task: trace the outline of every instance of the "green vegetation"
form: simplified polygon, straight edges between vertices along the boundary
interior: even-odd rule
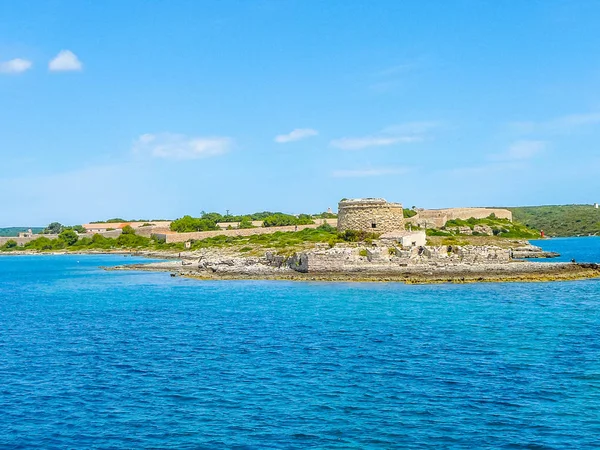
[[[57,239],[50,239],[46,236],[42,236],[25,244],[24,246],[18,246],[16,241],[10,240],[0,247],[0,251],[6,252],[26,250],[37,251],[79,251],[96,250],[100,251],[121,250],[169,250],[180,251],[184,248],[183,243],[178,243],[166,244],[150,238],[136,235],[132,227],[127,226],[123,228],[123,233],[117,238],[107,238],[99,234],[95,234],[91,237],[79,237],[75,231],[71,229],[66,229],[61,232]]]
[[[315,224],[311,216],[305,214],[301,214],[297,217],[292,215],[286,214],[278,213],[267,217],[263,219],[263,226],[266,227],[285,226],[298,225],[302,225]]]
[[[409,218],[414,216],[418,213],[417,212],[411,209],[404,208],[403,210],[403,214],[404,218]]]
[[[42,234],[59,234],[64,230],[64,226],[61,224],[57,222],[53,222],[48,225],[42,232]]]
[[[172,222],[170,226],[171,231],[178,232],[193,232],[202,231],[219,230],[215,220],[210,218],[194,218],[188,215],[183,217]]]
[[[514,219],[525,224],[529,227],[544,230],[545,234],[549,236],[574,236],[596,234],[600,234],[600,209],[596,209],[591,205],[551,205],[549,206],[519,207],[514,207],[508,208],[513,214]]]
[[[5,228],[0,228],[0,237],[17,237],[20,232],[27,232],[30,228],[34,234],[38,234],[45,229],[42,227],[7,227]]]
[[[74,231],[78,233],[87,233],[84,227],[80,225],[68,226],[63,225],[57,222],[52,222],[54,223],[49,224],[46,228],[41,231],[41,234],[60,234],[66,230],[70,230]]]
[[[334,219],[338,217],[338,215],[334,213],[324,212],[313,216],[314,218],[329,219]]]
[[[267,250],[275,250],[278,254],[289,255],[299,251],[310,249],[317,243],[325,243],[332,247],[337,243],[358,242],[362,237],[366,241],[378,237],[376,234],[355,232],[338,233],[337,229],[327,224],[325,224],[313,229],[306,229],[296,232],[278,232],[267,234],[261,234],[246,236],[229,236],[221,235],[193,242],[192,250],[204,248],[232,248],[249,255],[262,255]]]
[[[497,218],[493,213],[485,219],[476,219],[472,218],[465,220],[458,219],[447,221],[443,230],[438,230],[437,234],[428,230],[428,235],[435,236],[443,235],[442,232],[450,232],[451,235],[461,234],[448,229],[460,227],[467,227],[474,231],[476,225],[490,227],[494,236],[509,238],[513,238],[532,239],[540,236],[540,232],[525,225],[517,221],[510,222],[510,220]],[[484,234],[473,231],[473,235]]]
[[[238,228],[243,229],[255,228],[256,227],[252,224],[252,220],[249,216],[245,216],[240,220]]]

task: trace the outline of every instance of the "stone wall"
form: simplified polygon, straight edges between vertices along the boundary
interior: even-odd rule
[[[339,231],[355,230],[368,232],[383,233],[395,231],[404,230],[404,218],[402,205],[398,203],[389,203],[382,199],[353,199],[349,200],[343,200],[339,203],[338,210],[338,227]]]
[[[289,267],[299,272],[310,273],[380,272],[381,273],[398,271],[402,267],[413,267],[427,265],[439,267],[447,266],[451,268],[459,264],[469,264],[476,268],[478,264],[493,263],[510,263],[510,250],[492,246],[465,246],[416,247],[406,250],[394,246],[388,247],[352,248],[337,246],[331,249],[303,252],[295,255],[287,261]]]
[[[316,225],[320,225],[324,223],[327,223],[332,226],[337,226],[337,219],[326,219],[319,218],[313,219]],[[220,222],[216,225],[222,229],[227,229],[230,227],[234,229],[238,227],[240,222]],[[257,221],[251,221],[252,225],[256,227],[262,227],[264,222],[264,221],[259,220]]]
[[[262,234],[271,234],[277,232],[287,232],[300,231],[304,229],[313,229],[319,227],[321,224],[326,223],[334,227],[338,224],[336,219],[323,219],[314,224],[293,226],[273,227],[265,227],[245,229],[236,229],[198,232],[184,233],[175,233],[171,232],[157,233],[153,233],[153,236],[168,243],[185,242],[191,240],[200,240],[217,236],[248,236]]]
[[[512,220],[512,212],[506,209],[492,208],[454,208],[431,210],[419,210],[416,216],[412,217],[406,221],[424,227],[433,228],[440,228],[444,226],[447,221],[459,219],[466,220],[471,218],[480,219],[486,218],[493,213],[498,218]]]
[[[55,234],[47,234],[45,235],[35,235],[28,237],[0,237],[0,246],[3,246],[6,242],[11,241],[15,241],[20,246],[22,246],[29,242],[34,240],[40,237],[45,237],[49,239],[57,239],[59,235]]]

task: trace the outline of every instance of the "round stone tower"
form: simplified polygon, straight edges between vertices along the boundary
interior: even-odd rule
[[[395,231],[404,231],[404,219],[403,208],[400,203],[389,203],[381,198],[364,198],[362,199],[346,199],[339,202],[338,209],[338,230],[342,232],[348,230],[353,230],[377,233],[385,233]]]

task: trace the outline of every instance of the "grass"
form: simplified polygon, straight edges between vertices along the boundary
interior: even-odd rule
[[[485,226],[490,227],[495,236],[503,238],[532,239],[540,236],[540,232],[516,220],[512,222],[510,220],[498,218],[493,215],[483,219],[478,219],[472,218],[464,220],[460,219],[451,220],[447,221],[443,229],[429,229],[425,231],[429,237],[436,236],[464,236],[458,231],[454,230],[459,227],[468,228],[474,230],[476,226]],[[476,231],[471,232],[475,235],[484,235]]]
[[[575,236],[600,234],[600,210],[591,205],[550,205],[548,206],[518,207],[507,208],[513,213],[514,219],[525,224],[529,227],[542,230],[549,236]]]
[[[326,243],[331,246],[339,242],[345,242],[344,238],[338,234],[335,228],[328,226],[322,226],[315,229],[306,229],[296,232],[278,232],[267,234],[261,234],[246,236],[227,236],[221,235],[193,242],[191,249],[196,250],[206,248],[227,248],[251,255],[258,255],[262,254],[267,250],[274,250],[279,254],[286,255],[290,255],[296,252],[313,248],[316,243]]]

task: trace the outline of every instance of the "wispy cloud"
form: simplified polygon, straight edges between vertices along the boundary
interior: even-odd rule
[[[359,150],[372,147],[388,146],[401,143],[409,143],[422,141],[423,138],[416,136],[400,136],[396,137],[376,136],[365,136],[367,137],[343,138],[332,140],[330,146],[344,150]]]
[[[330,142],[330,146],[344,150],[359,150],[371,147],[378,147],[412,143],[424,141],[428,135],[426,133],[439,126],[438,122],[429,121],[431,122],[410,122],[386,127],[379,132],[373,135],[358,137],[347,137],[335,139]]]
[[[301,140],[310,137],[318,135],[318,133],[315,129],[305,128],[303,129],[295,129],[289,133],[285,134],[277,135],[274,139],[275,142],[280,143],[286,143]]]
[[[368,169],[346,170],[335,170],[332,172],[332,176],[338,178],[365,177],[373,177],[389,175],[395,175],[404,174],[410,171],[410,169],[405,167],[401,167],[397,168],[372,168]]]
[[[159,133],[157,134],[145,134],[140,136],[134,143],[133,148],[133,152],[139,154],[147,155],[151,157],[178,160],[187,160],[204,158],[216,156],[223,154],[229,151],[233,145],[233,139],[226,137],[190,137],[182,134],[166,133]]]
[[[72,51],[68,50],[63,50],[58,53],[58,55],[50,61],[48,66],[50,71],[81,71],[83,67],[82,63],[78,58]]]
[[[17,74],[22,73],[28,70],[33,66],[31,61],[19,58],[16,58],[11,60],[3,62],[0,62],[0,73],[7,74]]]
[[[489,155],[489,159],[495,161],[521,161],[528,160],[543,152],[546,147],[546,142],[537,140],[520,140],[511,144],[505,152]]]
[[[600,123],[600,112],[591,112],[587,113],[571,114],[545,121],[523,121],[510,123],[509,126],[513,131],[524,134],[537,133],[554,134],[567,133],[572,132],[579,128]]]

